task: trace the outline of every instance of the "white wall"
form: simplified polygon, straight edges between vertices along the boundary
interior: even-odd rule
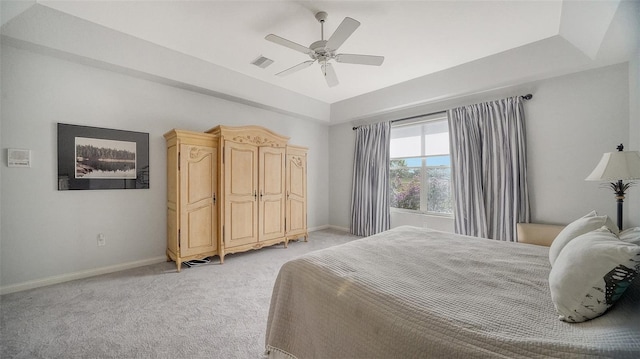
[[[630,106],[629,127],[629,150],[640,150],[640,49],[637,54],[631,59],[629,66],[629,102]],[[624,210],[631,223],[640,223],[640,181],[636,181],[635,187],[630,190],[628,195],[625,200],[625,206]],[[638,15],[640,15],[640,11],[637,11]]]
[[[393,228],[404,225],[407,225],[420,227],[447,232],[454,232],[454,221],[453,217],[429,215],[426,215],[414,213],[409,213],[392,209],[391,212],[391,227]]]
[[[331,105],[331,123],[337,123],[358,120],[366,120],[373,117],[384,116],[409,106],[416,107],[454,98],[464,98],[475,94],[524,83],[552,78],[577,72],[625,62],[638,50],[640,41],[640,1],[579,2],[566,2],[562,4],[560,27],[557,35],[449,68],[338,102]],[[598,19],[592,20],[595,13],[600,15]],[[586,30],[584,24],[589,24]]]
[[[53,54],[76,62],[135,76],[209,95],[301,118],[313,119],[328,122],[330,113],[329,104],[231,70],[193,56],[152,43],[98,24],[54,9],[40,3],[36,3],[26,9],[14,1],[9,2],[1,1],[2,10],[9,9],[10,15],[23,10],[21,14],[2,26],[3,42],[16,46]]]
[[[614,195],[610,189],[600,188],[602,183],[583,181],[595,167],[604,152],[614,152],[619,143],[629,144],[629,106],[628,63],[566,76],[542,82],[537,86],[534,99],[527,107],[527,127],[530,193],[531,197],[532,219],[537,222],[554,223],[566,223],[595,209],[600,213],[616,218],[616,209]],[[638,220],[631,221],[627,213],[626,225],[640,225]]]
[[[593,209],[615,218],[616,212],[613,194],[610,190],[600,189],[598,183],[584,181],[585,177],[591,172],[604,152],[614,151],[618,143],[629,143],[631,137],[639,135],[630,134],[633,123],[637,132],[639,118],[629,120],[629,78],[628,63],[615,65],[469,96],[411,108],[370,119],[369,122],[396,119],[418,114],[435,112],[458,106],[509,96],[533,93],[534,99],[525,103],[527,130],[530,192],[532,212],[532,221],[546,223],[567,223]],[[350,198],[343,195],[350,192],[353,160],[353,137],[352,124],[333,125],[330,130],[331,196],[330,225],[349,228],[350,220],[349,212]],[[442,229],[453,228],[452,224],[440,218],[393,213],[392,226],[407,224]],[[626,210],[626,226],[640,226],[640,219],[636,212]],[[627,201],[640,201],[640,190],[638,186],[630,191]],[[624,208],[637,208],[637,202],[634,203]],[[367,123],[367,120],[358,120],[357,124]]]
[[[132,263],[162,260],[166,247],[166,149],[163,134],[173,128],[202,131],[218,125],[260,125],[291,138],[290,143],[309,147],[308,184],[308,224],[310,228],[328,225],[328,126],[324,123],[309,121],[192,92],[7,46],[2,46],[1,68],[2,102],[1,141],[4,159],[0,168],[1,195],[0,289],[60,277],[68,277],[80,272]],[[56,127],[57,122],[144,132],[150,134],[150,190],[57,191],[57,150]],[[32,149],[33,163],[31,168],[7,168],[6,163],[6,148]],[[98,248],[95,238],[99,232],[106,235],[106,246]]]
[[[74,273],[162,259],[165,251],[165,146],[162,134],[174,127],[202,131],[219,124],[234,125],[257,124],[291,137],[291,143],[309,146],[309,227],[329,225],[340,228],[349,228],[354,135],[351,122],[332,126],[264,110],[19,49],[2,46],[2,89],[0,138],[4,161],[0,167],[0,289],[61,277],[67,278]],[[592,209],[615,217],[613,194],[594,183],[583,181],[603,152],[613,150],[618,143],[630,143],[629,150],[640,150],[640,109],[638,83],[640,58],[636,57],[630,65],[622,64],[406,109],[368,120],[399,118],[532,91],[534,99],[526,104],[533,222],[566,223]],[[60,192],[56,190],[56,122],[148,132],[150,136],[151,170],[151,190],[76,191]],[[411,224],[445,230],[453,228],[450,219],[392,215],[392,226]],[[33,167],[29,169],[6,168],[6,148],[25,148],[33,150]],[[625,203],[626,226],[640,226],[640,185],[631,189]],[[103,232],[108,240],[105,247],[96,247],[96,236]]]
[[[334,227],[348,231],[351,222],[350,207],[352,184],[355,135],[351,124],[345,123],[345,124],[330,126],[329,144],[329,161],[330,165],[329,182],[329,200],[331,208],[329,215],[329,224]]]

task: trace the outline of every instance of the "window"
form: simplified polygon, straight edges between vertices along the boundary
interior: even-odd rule
[[[449,153],[449,142],[448,123],[446,113],[435,116],[425,117],[411,123],[402,123],[391,128],[390,152],[390,187],[391,207],[406,210],[430,214],[453,215],[451,191],[451,163]]]

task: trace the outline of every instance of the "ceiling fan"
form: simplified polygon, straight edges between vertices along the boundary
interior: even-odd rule
[[[313,42],[308,48],[304,46],[273,34],[267,35],[264,39],[308,55],[311,59],[276,74],[278,76],[286,76],[310,66],[317,61],[321,65],[321,69],[329,87],[336,86],[339,82],[332,66],[329,60],[335,60],[335,62],[367,65],[380,66],[384,60],[384,56],[378,56],[354,54],[337,54],[336,51],[357,28],[361,23],[349,17],[345,18],[328,40],[324,40],[324,23],[328,15],[326,12],[317,12],[315,18],[321,23],[321,40]]]

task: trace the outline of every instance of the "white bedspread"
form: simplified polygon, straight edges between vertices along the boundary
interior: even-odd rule
[[[400,227],[389,231],[343,245],[311,253],[287,263],[282,267],[273,291],[266,335],[266,344],[272,358],[361,358],[546,357],[640,358],[640,284],[637,280],[619,302],[604,316],[584,323],[572,324],[559,321],[553,306],[548,286],[549,264],[547,247],[474,238],[411,227]]]

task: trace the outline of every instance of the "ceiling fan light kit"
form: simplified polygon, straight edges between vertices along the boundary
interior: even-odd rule
[[[352,54],[337,54],[336,51],[352,34],[361,25],[358,21],[348,17],[345,18],[328,40],[324,40],[324,23],[328,16],[326,12],[317,12],[315,18],[321,23],[321,39],[312,43],[309,48],[273,34],[266,35],[265,39],[280,45],[308,55],[311,59],[280,72],[275,75],[280,76],[286,76],[308,67],[317,61],[321,66],[322,72],[329,87],[337,86],[339,82],[337,76],[333,67],[329,61],[334,60],[340,63],[347,63],[376,66],[380,66],[384,60],[383,56]]]

